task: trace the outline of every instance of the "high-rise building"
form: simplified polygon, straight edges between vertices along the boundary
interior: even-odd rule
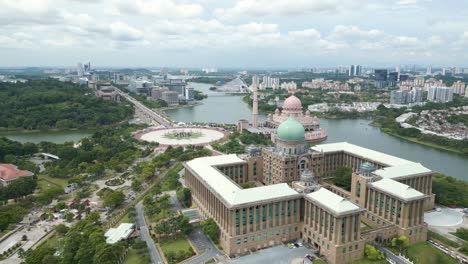
[[[378,88],[383,88],[387,87],[388,83],[387,82],[387,76],[388,72],[387,69],[376,69],[374,70],[374,74],[375,86]]]
[[[456,81],[458,82],[454,82],[452,86],[453,90],[453,93],[461,95],[464,95],[465,93],[465,83],[461,81]]]
[[[418,77],[414,79],[414,84],[412,84],[416,87],[424,87],[425,82],[425,78],[423,77]]]
[[[173,91],[165,91],[163,92],[162,93],[162,97],[161,99],[167,103],[169,105],[176,105],[179,103],[178,96],[179,98],[179,94],[177,92]]]
[[[187,101],[193,101],[195,97],[195,91],[193,87],[186,87],[185,92],[185,97]]]
[[[83,66],[79,61],[77,64],[77,73],[78,77],[83,77],[84,75],[84,70]]]
[[[430,65],[427,67],[426,74],[427,75],[432,75],[432,65]]]
[[[280,86],[280,80],[279,78],[275,78],[268,76],[263,76],[263,80],[260,86],[263,89],[270,88],[274,89],[278,89]]]
[[[256,85],[258,87],[260,83],[259,76],[257,75],[253,75],[252,78],[252,86]]]
[[[449,87],[445,87],[434,86],[430,87],[429,86],[428,95],[428,100],[432,102],[438,102],[445,103],[453,101],[453,88]]]
[[[388,85],[392,87],[395,87],[397,85],[398,81],[398,72],[390,72],[388,75]]]
[[[362,71],[362,66],[358,65],[350,65],[348,71],[348,76],[360,76]]]
[[[408,74],[399,74],[399,80],[400,82],[404,82],[404,81],[408,80],[409,76]]]
[[[421,103],[423,100],[423,90],[420,88],[414,88],[410,93],[411,99],[413,104],[414,103]]]
[[[391,92],[391,94],[390,103],[393,104],[402,105],[407,104],[408,92],[408,91],[395,90]]]

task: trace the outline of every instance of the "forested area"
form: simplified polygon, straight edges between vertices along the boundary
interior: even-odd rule
[[[228,142],[222,144],[218,143],[211,143],[212,147],[216,150],[222,152],[226,154],[238,154],[245,153],[246,149],[246,146],[250,145],[250,144],[267,146],[272,145],[272,141],[269,138],[259,134],[251,133],[247,131],[243,131],[242,133],[236,132],[232,133],[229,138]]]
[[[433,176],[433,182],[432,191],[436,196],[436,204],[447,206],[454,206],[464,208],[468,207],[468,182],[461,180],[439,173],[438,173]]]
[[[25,264],[60,263],[66,264],[71,263],[104,264],[110,264],[119,263],[120,258],[123,256],[125,247],[124,242],[118,242],[111,245],[106,243],[106,239],[102,228],[99,221],[99,213],[92,213],[85,219],[80,221],[69,229],[67,233],[62,237],[63,243],[61,253],[59,257],[53,255],[57,250],[45,243],[33,251],[27,251],[25,254]]]
[[[121,104],[111,101],[105,101],[94,96],[93,92],[85,86],[81,86],[68,82],[62,82],[52,79],[46,79],[44,80],[30,80],[24,83],[8,83],[4,82],[0,83],[0,130],[7,130],[65,129],[80,128],[92,128],[105,126],[117,123],[131,116],[133,112],[132,107],[125,104]]]
[[[137,140],[132,137],[131,132],[142,128],[142,126],[136,125],[124,125],[117,128],[107,128],[97,131],[89,138],[82,139],[79,147],[75,148],[72,142],[63,144],[56,144],[48,142],[42,142],[38,145],[41,151],[58,155],[61,159],[46,163],[46,173],[53,177],[68,178],[77,174],[86,173],[96,177],[101,177],[104,173],[106,169],[122,172],[129,166],[134,159],[142,156],[146,156],[152,150],[148,147],[152,144]],[[138,145],[142,146],[140,149]]]

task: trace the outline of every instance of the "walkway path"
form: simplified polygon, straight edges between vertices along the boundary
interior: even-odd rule
[[[153,240],[151,237],[145,220],[143,207],[142,205],[142,201],[140,201],[136,206],[136,213],[137,211],[136,222],[138,228],[139,226],[140,230],[140,235],[142,240],[146,242],[149,250],[151,261],[152,264],[158,264],[163,263]]]
[[[204,251],[203,253],[186,261],[181,262],[187,264],[202,264],[210,259],[221,256],[224,256],[224,253],[217,249],[211,240],[209,240],[199,227],[195,227],[191,233],[188,238],[197,249],[199,251]]]

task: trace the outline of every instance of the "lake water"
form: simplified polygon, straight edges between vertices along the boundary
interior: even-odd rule
[[[431,169],[437,171],[468,181],[468,159],[463,156],[413,143],[397,138],[381,132],[379,128],[374,127],[367,125],[371,120],[357,119],[345,119],[341,120],[327,119],[321,119],[320,122],[329,135],[325,143],[340,142],[344,141],[386,153],[413,161],[418,162]],[[224,95],[220,95],[215,92],[209,90],[210,84],[190,83],[191,86],[198,90],[208,94],[208,98],[202,101],[203,105],[187,108],[183,108],[168,110],[165,113],[172,119],[179,122],[200,122],[235,123],[240,119],[251,120],[251,110],[242,100],[242,96]],[[261,120],[265,120],[265,115],[260,115]]]
[[[38,143],[44,141],[52,142],[57,144],[61,144],[65,142],[70,141],[76,142],[85,137],[89,137],[93,134],[93,130],[68,130],[66,131],[49,131],[27,132],[5,133],[0,133],[0,137],[4,136],[12,140],[22,142],[22,143],[27,142]]]

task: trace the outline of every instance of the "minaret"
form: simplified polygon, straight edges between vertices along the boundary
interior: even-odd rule
[[[253,92],[253,103],[252,120],[252,127],[257,128],[258,126],[258,106],[257,89],[257,84],[255,83],[253,83],[253,88],[252,86]]]

